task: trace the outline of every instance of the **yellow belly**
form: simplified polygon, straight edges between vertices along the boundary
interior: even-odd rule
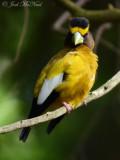
[[[57,75],[61,73],[65,73],[67,75],[66,76],[62,83],[57,87],[58,88],[53,89],[59,93],[59,98],[55,99],[50,107],[53,106],[59,108],[62,104],[64,101],[68,103],[74,108],[84,101],[85,97],[89,94],[89,92],[93,85],[95,80],[96,71],[98,66],[97,61],[97,56],[87,47],[83,45],[83,46],[78,47],[73,50],[71,50],[65,54],[65,52],[61,54],[59,54],[53,58],[43,70],[39,78],[35,87],[34,95],[36,96],[39,94],[41,87],[44,82],[45,79],[51,79]]]
[[[64,101],[70,104],[73,108],[73,109],[77,106],[84,101],[85,97],[89,94],[89,92],[91,89],[94,83],[95,79],[96,72],[97,66],[97,61],[96,56],[92,53],[87,53],[83,51],[82,54],[80,51],[80,54],[76,55],[73,54],[71,57],[67,57],[67,59],[69,59],[70,66],[68,68],[66,72],[67,72],[68,76],[66,80],[60,85],[56,88],[56,91],[60,93],[60,96],[58,102],[60,103]]]

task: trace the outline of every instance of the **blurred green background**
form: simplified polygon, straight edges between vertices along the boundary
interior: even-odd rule
[[[30,109],[32,100],[34,83],[41,69],[51,57],[53,55],[63,47],[64,35],[53,30],[53,24],[64,10],[52,1],[46,1],[48,0],[42,2],[42,7],[36,7],[33,6],[28,8],[28,24],[22,47],[17,62],[15,62],[16,54],[19,41],[23,26],[25,15],[25,11],[23,7],[7,7],[3,6],[1,1],[0,8],[0,126],[23,119],[25,119]],[[78,109],[66,117],[54,131],[51,135],[46,135],[46,129],[47,123],[41,124],[34,127],[27,142],[23,143],[19,141],[19,131],[12,132],[4,135],[0,135],[0,160],[15,160],[13,159],[24,160],[67,160],[120,160],[120,98],[119,100],[120,92],[120,87],[118,86],[113,91],[101,98],[89,104],[85,107]],[[110,46],[100,43],[97,49],[97,53],[99,57],[99,67],[95,87],[96,88],[105,82],[120,69],[120,24],[116,23],[112,23],[112,28],[103,33],[102,38],[113,45]],[[108,3],[115,5],[120,1],[108,1],[110,0],[98,1],[92,0],[86,4],[85,8],[94,9],[107,8]],[[95,36],[96,31],[101,24],[96,24],[95,22],[91,24],[91,29]]]

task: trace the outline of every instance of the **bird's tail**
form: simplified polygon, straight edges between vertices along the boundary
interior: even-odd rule
[[[30,118],[36,117],[42,114],[50,105],[53,101],[55,99],[58,97],[58,93],[56,93],[55,91],[51,93],[51,94],[43,104],[39,105],[37,103],[37,98],[34,98],[32,103],[32,107],[30,112],[28,116],[28,120]],[[24,128],[23,128],[20,134],[19,139],[24,142],[26,141],[30,132],[31,128],[30,127],[26,127]],[[54,128],[56,125],[57,124],[55,121],[56,124],[54,124],[51,128],[50,126],[51,130],[50,128],[51,131],[53,127]]]
[[[39,106],[37,106],[37,99],[35,98],[34,97],[31,110],[28,116],[28,120],[30,118],[36,117],[43,113],[45,109],[43,105]],[[24,127],[21,132],[19,137],[19,141],[20,140],[24,142],[26,142],[27,139],[31,129],[30,127]]]
[[[59,124],[64,117],[64,115],[63,115],[59,117],[50,121],[50,122],[47,129],[47,133],[50,134],[54,129],[57,125],[58,124]]]
[[[20,140],[24,142],[26,141],[31,129],[30,127],[25,127],[27,128],[23,128],[20,134],[19,139]]]
[[[32,103],[32,107],[30,112],[28,116],[28,120],[30,118],[36,117],[42,114],[48,107],[52,100],[51,101],[51,97],[49,97],[43,104],[39,105],[37,103],[37,98],[34,98]],[[26,141],[30,132],[31,128],[30,127],[26,127],[24,128],[23,128],[20,134],[19,139],[24,142]]]

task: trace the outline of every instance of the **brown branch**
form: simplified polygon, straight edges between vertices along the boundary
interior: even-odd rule
[[[46,114],[30,119],[23,120],[7,125],[6,125],[2,127],[0,127],[0,133],[6,133],[11,132],[18,129],[25,127],[37,125],[37,124],[42,123],[48,121],[52,119],[54,119],[62,115],[67,113],[66,109],[64,108],[66,107],[60,107],[60,108],[56,110],[51,112],[47,112]],[[114,88],[120,83],[120,71],[118,71],[114,76],[103,85],[99,88],[96,90],[92,92],[91,93],[85,100],[84,103],[79,104],[76,108],[78,108],[84,104],[85,102],[85,104],[97,99],[103,96],[109,92]]]
[[[112,24],[110,23],[105,23],[101,25],[99,25],[101,26],[97,29],[95,39],[95,46],[94,50],[96,51],[100,42],[102,36],[105,31],[111,28]]]
[[[101,38],[100,42],[101,44],[109,49],[114,52],[118,55],[120,55],[120,48],[117,47],[112,43],[108,41],[103,38]]]
[[[22,47],[24,40],[28,27],[29,15],[29,11],[28,7],[24,7],[24,21],[22,30],[20,36],[16,51],[16,55],[14,59],[15,64],[19,59]]]
[[[83,16],[89,19],[89,20],[97,22],[97,21],[99,22],[114,21],[118,21],[119,23],[120,17],[120,9],[109,6],[109,8],[108,9],[100,10],[89,10],[81,8],[75,4],[75,3],[70,0],[55,0],[56,2],[69,11],[75,16],[81,16],[79,17]]]
[[[70,12],[66,11],[54,22],[53,27],[53,29],[59,32],[65,33],[66,31],[66,30],[63,26],[63,25],[70,16]],[[76,3],[77,5],[82,7],[84,5],[89,1],[91,0],[78,0]]]

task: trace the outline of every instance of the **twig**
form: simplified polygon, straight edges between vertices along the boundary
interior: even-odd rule
[[[66,21],[70,15],[70,12],[66,11],[54,22],[53,27],[54,30],[64,33],[66,32],[65,28],[63,28],[63,25]],[[75,3],[79,6],[83,6],[84,5],[89,1],[91,0],[79,0]]]
[[[14,60],[15,64],[19,59],[21,51],[25,36],[27,31],[29,18],[29,10],[27,6],[25,7],[24,8],[24,20],[23,27],[19,40],[18,45],[16,50],[16,54],[14,55],[16,55]]]
[[[79,17],[83,16],[89,19],[89,20],[97,22],[98,20],[98,22],[102,22],[111,21],[109,22],[115,21],[119,21],[120,19],[120,9],[112,7],[107,8],[109,9],[99,10],[89,10],[81,8],[75,4],[75,3],[70,0],[54,0],[67,10],[71,12],[74,16],[81,16]]]
[[[101,26],[97,29],[95,39],[95,46],[94,50],[96,51],[98,47],[100,41],[103,34],[106,30],[111,28],[112,24],[110,23],[105,23],[101,25],[99,25]]]
[[[110,42],[102,38],[101,37],[100,43],[105,46],[112,51],[119,55],[120,55],[120,48],[118,48],[115,46],[113,46],[115,45]]]
[[[65,107],[60,107],[60,108],[54,111],[50,112],[48,112],[45,114],[31,119],[23,120],[7,125],[6,125],[2,127],[0,127],[0,133],[6,133],[11,132],[13,131],[24,127],[33,126],[37,124],[42,123],[48,121],[52,119],[54,119],[68,112],[66,111]],[[86,99],[85,102],[86,103],[88,103],[99,98],[103,96],[109,92],[114,88],[120,83],[120,71],[118,71],[114,76],[103,85],[99,88],[96,90],[92,92],[91,93]],[[84,103],[82,103],[80,104],[75,108],[77,108],[83,105]]]

